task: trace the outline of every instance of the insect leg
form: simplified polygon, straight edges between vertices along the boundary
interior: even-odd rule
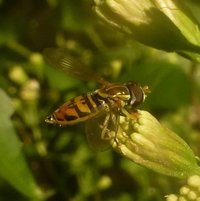
[[[109,113],[105,118],[103,123],[100,127],[102,128],[101,138],[105,140],[109,140],[110,138],[109,131],[110,131],[107,127],[109,126],[107,126],[109,122],[111,115],[111,113]]]

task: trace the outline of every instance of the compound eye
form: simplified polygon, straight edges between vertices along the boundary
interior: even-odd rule
[[[132,107],[135,103],[136,101],[136,98],[134,94],[133,93],[129,101],[129,103]]]
[[[137,83],[133,82],[135,84],[129,85],[128,86],[130,93],[131,97],[129,101],[129,104],[132,106],[136,106],[142,102],[143,102],[144,96],[142,88]]]

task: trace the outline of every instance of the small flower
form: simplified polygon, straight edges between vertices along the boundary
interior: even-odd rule
[[[120,117],[120,125],[116,137],[112,146],[116,150],[124,156],[137,163],[148,168],[163,174],[176,177],[183,178],[187,177],[194,174],[200,174],[200,168],[197,164],[195,156],[190,148],[177,134],[161,125],[151,114],[145,111],[138,110],[137,113],[133,113],[125,117]]]
[[[179,194],[175,195],[176,194],[171,194],[165,197],[168,198],[165,200],[170,201],[183,200],[188,201],[192,201],[190,200],[196,201],[200,201],[200,176],[196,175],[191,175],[187,180],[187,184],[183,186],[179,189]]]
[[[144,44],[155,48],[160,49],[167,51],[172,51],[183,52],[189,56],[193,53],[199,54],[200,48],[200,33],[197,21],[183,2],[177,4],[177,1],[171,0],[164,1],[156,0],[152,1],[148,0],[94,0],[96,5],[95,8],[97,15],[110,25],[119,29],[119,30],[129,34],[135,39]]]

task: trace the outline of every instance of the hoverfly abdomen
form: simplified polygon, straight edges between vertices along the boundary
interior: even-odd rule
[[[104,101],[103,101],[98,98],[98,94],[94,92],[95,93],[81,95],[76,97],[75,98],[70,100],[61,106],[56,110],[54,112],[51,116],[47,117],[46,122],[48,123],[64,125],[72,125],[89,119],[94,116],[107,106],[108,105],[104,105]]]

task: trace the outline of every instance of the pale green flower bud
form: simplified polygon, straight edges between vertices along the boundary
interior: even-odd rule
[[[23,69],[22,66],[21,66],[15,65],[17,66],[13,66],[11,70],[9,72],[9,76],[12,81],[20,85],[21,85],[25,84],[28,80],[29,79],[27,74],[26,73]]]
[[[20,94],[22,99],[28,101],[35,101],[39,98],[39,94],[40,86],[38,81],[33,79],[31,80],[30,80],[25,84],[21,90]]]
[[[138,110],[137,113],[127,114],[127,117],[120,117],[120,123],[117,135],[112,146],[116,150],[124,156],[137,163],[148,168],[163,174],[176,177],[183,178],[187,177],[191,175],[196,174],[200,175],[200,168],[197,164],[196,159],[192,151],[188,145],[177,134],[161,125],[151,114],[145,111]]]
[[[182,0],[181,2],[170,0],[165,1],[155,0],[94,0],[96,4],[95,9],[96,13],[105,21],[112,26],[118,28],[118,29],[131,35],[135,39],[144,44],[155,48],[160,49],[167,51],[176,51],[191,57],[193,56],[200,61],[199,55],[190,55],[195,53],[200,54],[200,33],[198,23]]]

